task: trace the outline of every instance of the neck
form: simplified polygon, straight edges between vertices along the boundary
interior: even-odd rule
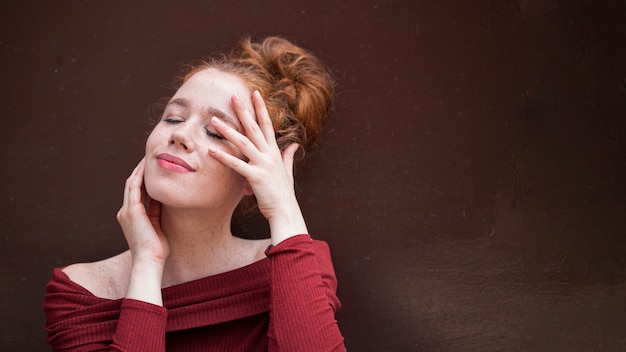
[[[166,235],[171,249],[190,247],[218,242],[222,239],[231,237],[230,226],[232,212],[180,209],[162,205],[161,212],[161,228]]]
[[[223,271],[223,267],[228,265],[228,255],[237,249],[233,246],[237,240],[231,233],[230,229],[231,217],[230,213],[174,209],[163,205],[161,211],[161,227],[167,238],[169,246],[170,253],[164,268],[163,281],[164,287],[210,275]]]

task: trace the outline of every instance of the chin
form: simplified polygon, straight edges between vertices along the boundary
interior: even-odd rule
[[[188,197],[184,192],[180,192],[171,182],[161,182],[164,180],[159,180],[149,176],[151,175],[147,170],[144,179],[144,184],[147,195],[152,199],[157,201],[165,205],[176,206],[181,206]]]
[[[156,187],[152,186],[148,183],[146,183],[146,192],[150,199],[155,200],[165,205],[174,205],[179,202],[172,198],[172,192],[164,192],[161,187]]]

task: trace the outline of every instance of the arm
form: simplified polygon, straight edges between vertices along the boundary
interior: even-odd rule
[[[165,351],[165,332],[167,315],[167,311],[162,307],[150,304],[146,302],[133,299],[124,299],[120,309],[120,315],[113,339],[113,343],[110,347],[111,351],[129,352],[132,351]]]
[[[117,217],[129,246],[132,257],[132,263],[129,284],[127,290],[126,298],[142,301],[156,305],[162,306],[161,287],[164,264],[169,254],[169,247],[166,238],[160,228],[160,203],[150,199],[147,211],[145,206],[146,198],[146,193],[143,187],[143,181],[145,165],[145,157],[140,162],[126,181],[123,204],[118,212]]]
[[[144,350],[157,351],[165,351],[165,330],[167,314],[164,308],[161,293],[162,278],[164,265],[169,253],[169,248],[166,238],[160,228],[160,203],[150,199],[147,211],[145,207],[146,195],[143,185],[145,159],[142,159],[126,182],[123,205],[117,215],[118,219],[130,248],[132,260],[129,282],[125,299],[121,307],[119,319],[113,340],[112,349],[122,351]]]
[[[293,156],[298,148],[298,144],[291,144],[281,153],[276,142],[274,130],[263,99],[258,92],[254,92],[252,98],[258,122],[234,96],[232,102],[245,131],[245,136],[215,118],[211,120],[215,128],[226,138],[238,147],[248,160],[247,162],[217,150],[210,150],[211,155],[244,176],[248,181],[251,191],[256,197],[260,211],[269,222],[273,247],[267,252],[272,268],[271,305],[269,337],[271,351],[345,351],[343,340],[334,317],[335,309],[339,306],[335,294],[336,283],[330,260],[323,260],[313,248],[313,243],[308,235],[297,236],[308,233],[294,190],[293,169]]]
[[[308,235],[299,235],[286,240],[266,252],[270,260],[272,271],[270,306],[269,351],[345,351],[343,339],[335,319],[335,311],[340,308],[340,303],[336,295],[337,284],[328,247],[324,242],[312,241]]]

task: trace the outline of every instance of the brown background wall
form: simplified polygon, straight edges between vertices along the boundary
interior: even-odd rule
[[[313,233],[331,244],[344,307],[337,316],[350,351],[626,351],[626,5],[625,1],[535,0],[501,1],[398,1],[342,0],[249,2],[227,1],[56,1],[36,4],[25,1],[0,4],[0,136],[2,140],[0,266],[0,351],[46,351],[42,309],[43,291],[52,267],[99,259],[123,250],[126,246],[115,219],[125,177],[140,158],[147,128],[146,107],[161,96],[180,64],[230,45],[244,34],[260,37],[279,33],[316,52],[333,67],[339,79],[337,106],[320,149],[313,153],[299,182],[302,205]]]

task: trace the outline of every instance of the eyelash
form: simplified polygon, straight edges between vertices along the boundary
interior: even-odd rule
[[[205,131],[207,135],[218,140],[225,140],[225,137],[222,136],[218,134],[214,133],[210,131],[206,128],[205,127]]]
[[[169,118],[165,118],[164,117],[163,122],[174,124],[177,124],[183,122],[182,120],[177,120]]]
[[[226,138],[218,134],[214,133],[210,131],[206,128],[204,128],[204,129],[206,133],[209,137],[214,138],[218,140],[225,140]],[[178,124],[183,122],[185,121],[169,118],[164,118],[163,121],[170,124]]]

